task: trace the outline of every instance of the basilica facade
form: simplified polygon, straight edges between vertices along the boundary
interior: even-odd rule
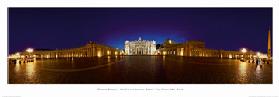
[[[146,40],[142,40],[140,36],[139,39],[134,41],[125,41],[125,54],[128,55],[154,55],[156,51],[156,41],[152,40],[153,41]]]

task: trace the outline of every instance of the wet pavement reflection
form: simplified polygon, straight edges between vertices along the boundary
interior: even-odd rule
[[[124,84],[163,84],[167,83],[174,84],[233,84],[231,83],[240,84],[272,84],[272,64],[267,64],[257,65],[254,63],[242,62],[238,60],[234,59],[203,58],[173,56],[117,56],[119,57],[111,56],[108,56],[100,58],[82,58],[48,59],[38,59],[34,62],[22,63],[17,62],[14,64],[9,64],[9,79],[8,83],[13,84],[31,83],[54,84]]]

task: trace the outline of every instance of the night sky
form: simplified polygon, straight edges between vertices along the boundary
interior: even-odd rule
[[[9,8],[8,11],[8,43],[9,53],[13,53],[18,51],[22,51],[28,47],[50,49],[54,49],[71,48],[83,46],[90,41],[94,41],[99,44],[104,44],[113,47],[123,49],[125,40],[136,40],[140,37],[145,40],[154,40],[158,43],[162,43],[168,38],[169,38],[179,43],[189,40],[201,40],[205,42],[207,48],[230,50],[239,50],[239,48],[245,47],[255,51],[267,52],[267,32],[269,28],[272,28],[272,8]]]

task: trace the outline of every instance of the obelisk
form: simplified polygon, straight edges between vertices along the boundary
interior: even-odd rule
[[[271,60],[271,41],[270,30],[269,28],[268,35],[268,51],[267,52],[268,60]]]

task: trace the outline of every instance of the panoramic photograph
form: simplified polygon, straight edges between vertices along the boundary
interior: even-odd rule
[[[103,7],[81,8],[41,8],[32,7],[28,8],[14,7],[8,7],[8,35],[7,68],[8,84],[273,84],[272,31],[272,8],[189,8],[185,7],[165,8],[132,8],[115,8],[111,7],[107,8]]]

